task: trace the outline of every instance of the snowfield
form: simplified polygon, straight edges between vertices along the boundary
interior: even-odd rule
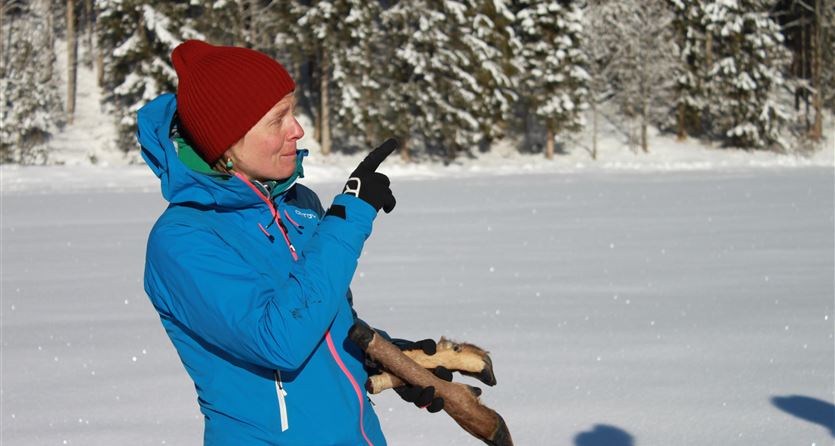
[[[483,400],[505,418],[517,445],[609,446],[658,445],[831,445],[835,439],[833,320],[835,175],[831,166],[819,167],[640,172],[598,169],[489,175],[451,170],[395,177],[392,185],[399,202],[393,214],[378,217],[353,282],[357,310],[364,319],[400,338],[448,337],[479,344],[492,352],[498,386],[484,389]],[[202,441],[202,424],[193,387],[141,287],[145,244],[149,229],[165,205],[152,174],[139,169],[51,168],[3,168],[2,219],[2,443],[10,445],[196,445]],[[479,445],[446,415],[421,412],[389,392],[372,398],[390,445]],[[312,169],[307,177],[329,180],[311,184],[327,204],[340,187],[344,170]]]

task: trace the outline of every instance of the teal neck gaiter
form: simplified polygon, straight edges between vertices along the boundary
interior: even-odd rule
[[[301,148],[297,153],[296,167],[292,175],[286,179],[280,180],[253,181],[262,191],[272,199],[285,192],[300,178],[304,178],[303,159],[309,155],[309,151]],[[213,176],[220,179],[228,180],[231,176],[214,170],[210,167],[182,137],[175,137],[174,139],[177,150],[178,157],[186,166],[195,171]]]

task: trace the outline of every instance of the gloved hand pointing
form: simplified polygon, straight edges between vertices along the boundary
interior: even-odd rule
[[[391,182],[387,176],[376,171],[380,164],[399,146],[395,139],[389,139],[371,152],[358,166],[352,173],[345,185],[343,193],[355,196],[367,202],[378,211],[382,208],[387,213],[391,212],[396,205],[396,201],[389,187]]]

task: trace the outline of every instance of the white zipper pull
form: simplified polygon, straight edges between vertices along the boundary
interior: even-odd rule
[[[289,429],[289,423],[287,413],[287,409],[285,399],[287,395],[287,391],[283,388],[283,384],[281,381],[280,373],[277,369],[274,373],[276,385],[276,391],[278,399],[279,404],[281,424],[281,428],[282,432],[283,432]]]

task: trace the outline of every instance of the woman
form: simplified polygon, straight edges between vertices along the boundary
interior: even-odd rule
[[[138,111],[138,136],[144,159],[161,180],[163,196],[171,203],[149,233],[144,286],[188,373],[194,381],[205,422],[205,445],[385,445],[385,438],[363,387],[367,378],[361,351],[346,338],[354,317],[346,293],[378,209],[389,211],[396,205],[386,177],[374,170],[397,146],[391,139],[375,151],[358,167],[326,213],[314,192],[293,182],[303,175],[301,164],[304,153],[295,146],[304,133],[293,115],[295,84],[281,64],[251,49],[212,46],[201,41],[187,41],[175,49],[171,57],[179,80],[177,95],[164,94]]]

